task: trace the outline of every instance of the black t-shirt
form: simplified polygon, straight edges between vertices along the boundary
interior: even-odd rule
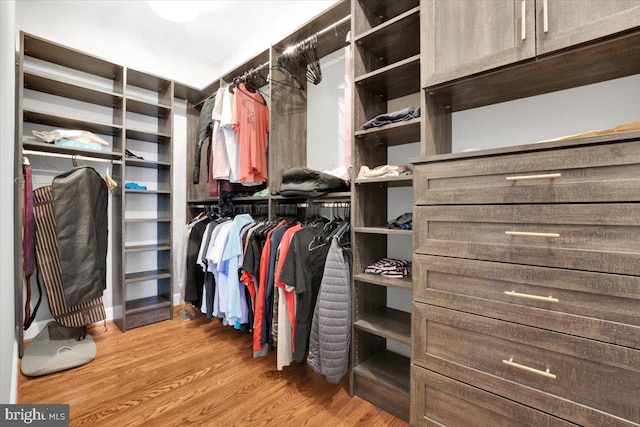
[[[294,343],[294,360],[302,363],[308,346],[309,336],[314,309],[323,275],[324,267],[329,247],[326,243],[309,251],[310,243],[319,231],[311,227],[305,227],[294,234],[279,278],[284,284],[295,288],[297,307]]]

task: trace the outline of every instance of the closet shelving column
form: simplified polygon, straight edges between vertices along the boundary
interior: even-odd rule
[[[127,183],[135,183],[146,188],[124,188],[124,217],[121,226],[123,230],[122,286],[114,291],[114,315],[116,323],[123,331],[147,324],[173,318],[171,269],[172,177],[171,161],[173,81],[131,69],[126,69],[125,106],[126,113],[125,124],[125,148],[138,158],[125,154],[123,186]]]
[[[43,156],[30,156],[31,165],[38,169],[51,170],[52,176],[72,168],[72,161],[41,159],[48,154],[61,154],[70,158],[76,154],[85,158],[120,160],[123,154],[123,113],[124,69],[120,66],[91,55],[21,32],[20,37],[21,47],[18,62],[18,91],[16,161],[21,164],[24,150],[37,151]],[[112,144],[99,151],[68,147],[38,141],[33,138],[32,130],[50,131],[56,129],[75,129],[91,131]],[[21,222],[22,196],[18,194],[16,198],[16,253],[20,254],[16,267],[16,312],[20,351],[22,355],[23,276],[21,270]],[[115,224],[119,222],[122,214],[120,189],[113,192],[110,208],[111,216]],[[114,259],[120,259],[120,246],[117,233],[110,230],[110,246]],[[113,262],[113,285],[119,287],[120,263]],[[113,177],[119,182],[122,176],[120,164],[109,165]],[[87,160],[87,164],[97,167],[101,173],[101,168]],[[15,188],[20,194],[23,190],[21,185]],[[20,178],[20,166],[15,170]]]
[[[409,276],[402,279],[387,279],[377,275],[363,273],[366,267],[389,255],[395,245],[411,244],[412,231],[387,228],[388,217],[389,189],[397,187],[411,187],[413,182],[411,176],[354,179],[352,200],[354,279],[351,392],[404,419],[409,420],[410,398],[410,360],[406,353],[394,351],[399,346],[411,346],[411,312],[390,307],[388,299],[393,289],[411,296],[413,282]],[[380,114],[392,111],[389,102],[402,102],[400,98],[420,92],[420,72],[419,5],[417,0],[391,2],[352,0],[352,32],[354,87],[354,128],[359,129],[364,122]],[[354,175],[364,166],[374,167],[388,163],[391,147],[420,142],[420,118],[376,128],[354,131]],[[412,202],[409,197],[404,211],[410,212]]]

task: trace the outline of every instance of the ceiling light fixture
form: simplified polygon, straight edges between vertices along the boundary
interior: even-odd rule
[[[200,4],[203,2],[197,1],[153,1],[149,0],[148,3],[150,7],[156,14],[165,19],[173,22],[182,23],[187,23],[195,21],[198,17],[201,9]]]

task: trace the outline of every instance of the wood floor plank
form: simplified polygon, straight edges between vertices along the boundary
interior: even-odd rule
[[[349,397],[346,377],[338,384],[331,384],[305,364],[294,364],[277,372],[275,351],[263,358],[252,358],[252,335],[221,325],[217,320],[211,321],[203,317],[188,321],[181,320],[177,314],[174,319],[138,328],[122,333],[113,323],[92,325],[89,330],[97,345],[97,357],[91,363],[68,371],[32,378],[20,375],[18,383],[18,403],[69,403],[71,426],[184,426],[319,426],[408,426],[405,422],[358,397]]]

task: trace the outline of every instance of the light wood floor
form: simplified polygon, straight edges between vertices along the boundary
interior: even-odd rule
[[[330,384],[305,364],[295,364],[277,372],[275,353],[253,360],[250,335],[202,318],[184,322],[176,313],[174,319],[135,329],[122,333],[115,324],[109,322],[105,333],[103,324],[92,325],[89,330],[97,345],[97,358],[89,364],[64,372],[33,378],[20,375],[18,383],[18,403],[70,403],[71,426],[182,426],[186,425],[223,427],[232,426],[405,426],[409,424],[357,397],[349,397],[347,376],[337,385]]]

